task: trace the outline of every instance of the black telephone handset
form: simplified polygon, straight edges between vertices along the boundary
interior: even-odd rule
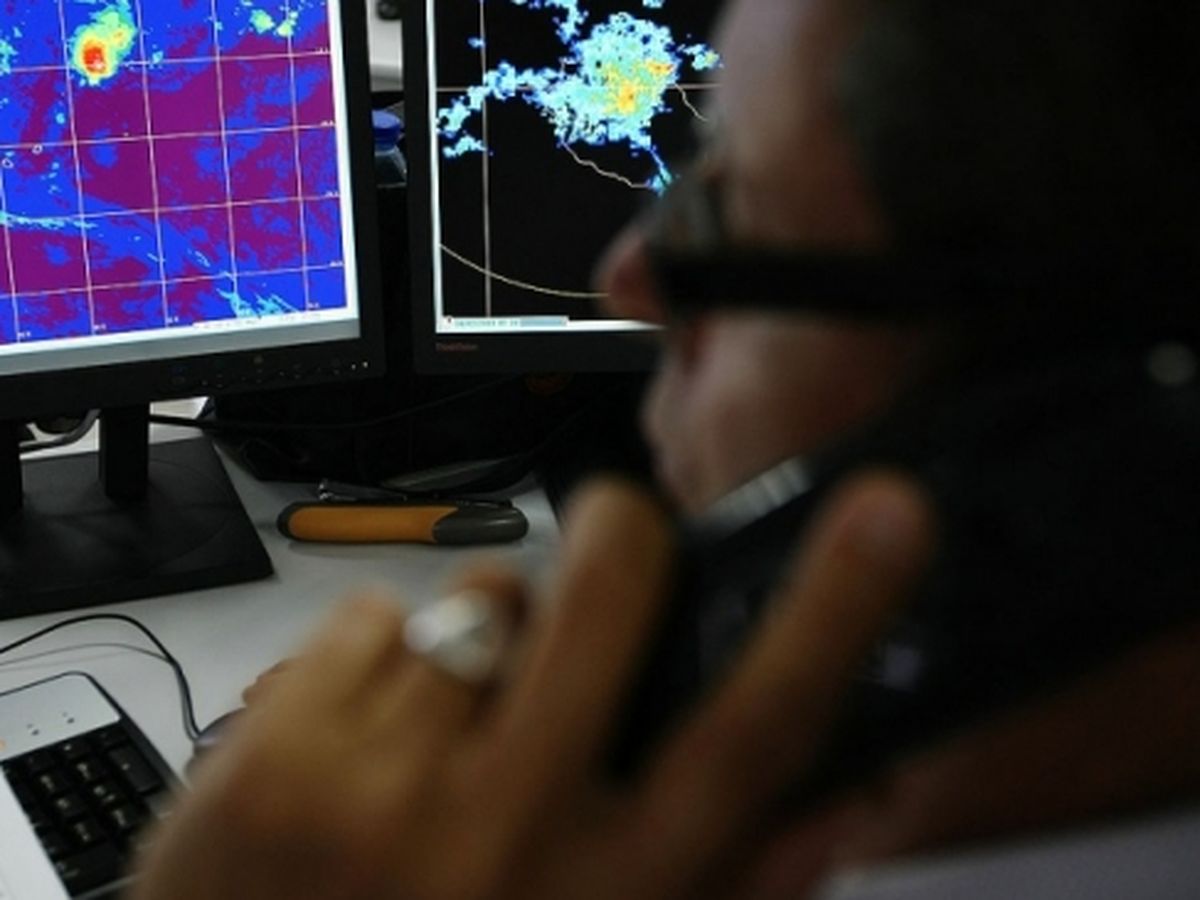
[[[612,759],[616,773],[628,773],[731,663],[759,618],[780,570],[796,547],[801,530],[829,487],[851,472],[878,465],[909,472],[931,496],[939,521],[939,549],[915,601],[863,665],[822,761],[792,796],[798,802],[874,771],[906,751],[1091,666],[1138,640],[1200,615],[1200,384],[1187,374],[1187,348],[1144,345],[1073,353],[1067,360],[1047,360],[982,372],[969,382],[914,397],[904,408],[821,456],[775,470],[717,505],[718,514],[684,530],[676,591],[629,702]],[[1157,367],[1155,354],[1174,353],[1183,366]]]

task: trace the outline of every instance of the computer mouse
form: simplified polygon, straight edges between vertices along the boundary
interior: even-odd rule
[[[241,716],[243,709],[239,708],[226,713],[219,716],[201,730],[193,740],[193,755],[187,764],[188,775],[191,775],[193,767],[214,748],[222,743],[229,730]]]

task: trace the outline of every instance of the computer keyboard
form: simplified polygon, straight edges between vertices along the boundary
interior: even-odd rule
[[[127,870],[148,825],[165,814],[170,795],[177,783],[173,773],[138,728],[92,679],[80,673],[71,673],[0,694],[0,766],[7,789],[0,806],[0,900],[40,900],[44,897],[111,898],[128,882]],[[39,847],[44,859],[32,859],[19,848]]]

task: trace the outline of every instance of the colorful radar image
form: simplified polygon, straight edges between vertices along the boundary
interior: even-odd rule
[[[705,94],[715,86],[722,60],[706,41],[720,3],[710,0],[428,0],[436,27],[436,116],[444,317],[595,318],[590,272],[607,242],[634,214],[668,186],[677,175],[676,166],[694,151],[696,133],[705,129]]]
[[[325,0],[0,0],[0,346],[169,329],[228,326],[290,313],[346,307],[329,18]]]

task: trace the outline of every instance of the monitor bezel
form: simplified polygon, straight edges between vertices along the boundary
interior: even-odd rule
[[[196,396],[211,396],[375,376],[384,371],[383,299],[381,293],[377,210],[375,199],[367,18],[366,6],[354,0],[339,0],[348,139],[354,246],[344,251],[354,254],[358,281],[359,336],[227,351],[202,351],[153,360],[137,360],[36,372],[6,373],[0,368],[0,420],[26,421],[33,418],[94,408],[109,408]]]
[[[498,333],[438,335],[434,304],[432,131],[430,127],[430,93],[434,76],[427,44],[428,21],[425,0],[416,0],[405,5],[403,28],[405,135],[408,168],[409,300],[414,368],[418,373],[434,375],[465,374],[519,374],[545,372],[643,372],[652,369],[658,354],[653,330],[581,332]]]

